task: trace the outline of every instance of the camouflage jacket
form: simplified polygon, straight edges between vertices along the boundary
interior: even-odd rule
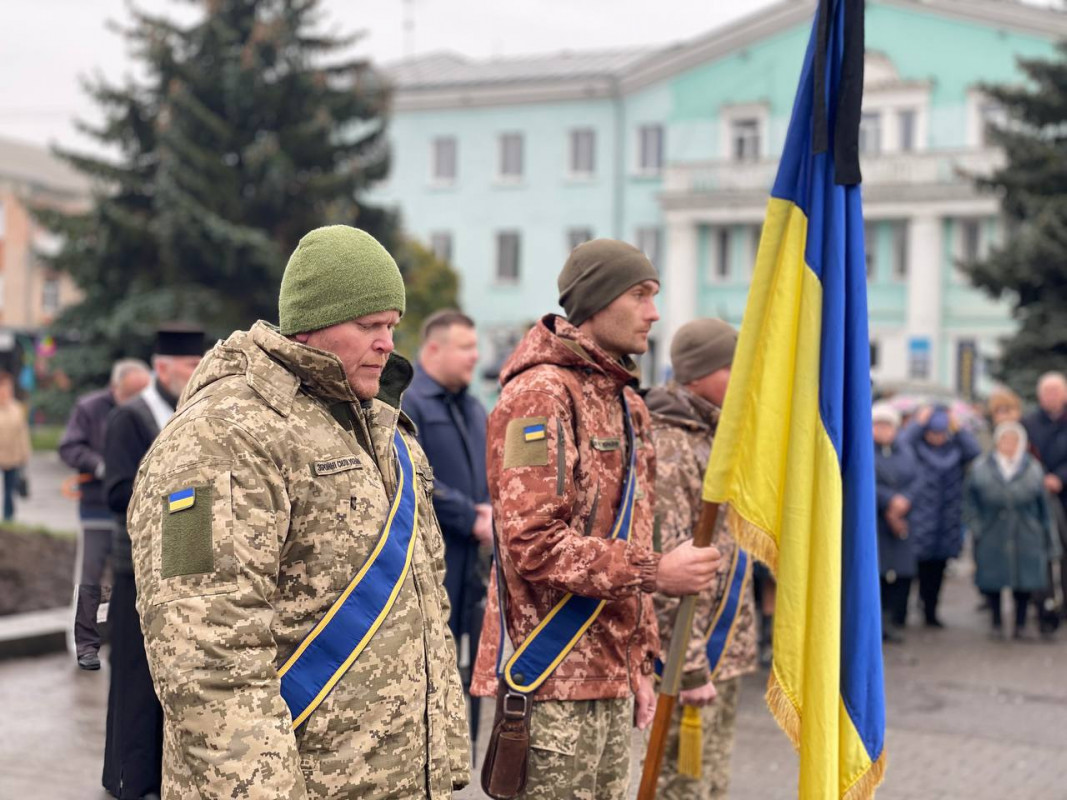
[[[652,433],[657,454],[656,503],[657,542],[662,552],[668,552],[692,537],[701,513],[703,481],[720,412],[719,408],[672,382],[648,392],[646,399],[652,418]],[[705,650],[705,635],[725,594],[730,576],[728,566],[723,567],[713,585],[698,595],[693,634],[688,648],[682,688],[695,688],[709,681],[709,665]],[[755,671],[757,660],[753,595],[750,588],[744,595],[730,643],[713,677],[724,680]],[[679,598],[656,594],[655,602],[662,645],[662,658],[666,658],[679,602]],[[722,553],[724,565],[731,564],[737,544],[727,530],[723,528],[714,544]]]
[[[549,315],[529,332],[501,371],[502,393],[488,423],[488,459],[489,485],[507,595],[507,627],[512,641],[517,647],[567,592],[608,600],[596,621],[536,694],[537,699],[572,700],[627,697],[641,672],[649,673],[658,650],[658,636],[651,598],[660,557],[652,551],[652,496],[655,463],[647,408],[630,385],[636,378],[563,318]],[[629,541],[609,540],[621,497],[628,456],[621,396],[625,392],[630,406],[637,446],[637,501]],[[499,635],[497,588],[493,575],[471,693],[488,696],[496,691],[495,669]],[[523,429],[543,424],[546,436],[525,442]]]
[[[263,322],[218,344],[197,369],[175,416],[158,437],[141,465],[128,517],[133,546],[140,616],[153,681],[165,713],[163,800],[247,797],[295,798],[445,798],[470,779],[467,725],[443,585],[443,541],[432,510],[432,473],[406,418],[398,411],[399,395],[412,373],[408,363],[394,355],[384,371],[380,398],[362,405],[351,391],[338,358],[287,339]],[[349,583],[376,544],[397,484],[391,443],[398,424],[410,448],[419,480],[417,531],[412,566],[385,621],[361,655],[309,719],[294,733],[276,672]],[[166,500],[170,493],[197,486],[195,513],[168,514]]]

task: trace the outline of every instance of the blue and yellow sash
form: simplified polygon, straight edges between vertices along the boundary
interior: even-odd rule
[[[501,643],[498,652],[497,675],[503,675],[510,689],[521,694],[533,693],[546,680],[565,658],[596,619],[608,601],[567,593],[529,635],[511,657],[502,671],[500,665],[503,656],[506,627],[503,602],[499,603]],[[632,527],[636,488],[636,446],[628,404],[622,396],[624,421],[629,449],[629,461],[620,505],[610,539],[628,540]],[[498,566],[497,579],[503,601],[503,576]]]
[[[705,635],[706,649],[710,674],[713,679],[718,672],[721,660],[733,637],[744,595],[748,585],[751,570],[750,557],[741,547],[737,545],[731,564],[727,588],[711,623]]]
[[[418,501],[411,453],[398,430],[394,435],[394,453],[398,467],[398,483],[396,493],[376,546],[356,575],[319,622],[280,669],[281,693],[291,712],[294,729],[300,726],[322,702],[363,651],[389,613],[409,572],[417,529]]]
[[[713,680],[720,668],[722,658],[732,641],[744,595],[747,589],[751,572],[751,558],[741,547],[737,545],[730,567],[727,588],[703,639],[709,664],[709,673]],[[661,675],[663,668],[663,662],[658,658],[655,663],[655,673]]]

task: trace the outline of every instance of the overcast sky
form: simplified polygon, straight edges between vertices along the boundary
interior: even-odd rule
[[[774,0],[322,0],[326,25],[341,33],[364,31],[366,35],[355,51],[385,63],[403,58],[413,46],[415,55],[444,49],[475,57],[670,43],[698,36],[715,27],[770,5]],[[54,142],[78,146],[86,143],[71,124],[74,116],[95,120],[94,108],[80,87],[79,77],[99,71],[114,80],[132,71],[122,38],[107,29],[107,20],[127,21],[126,0],[0,0],[0,135],[43,144]],[[199,6],[173,0],[136,0],[136,6],[155,12],[164,10],[179,20],[194,17]],[[414,32],[406,37],[404,27],[406,8],[414,19]]]

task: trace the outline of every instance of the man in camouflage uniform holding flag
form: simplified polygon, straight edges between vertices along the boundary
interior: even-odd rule
[[[656,797],[668,800],[719,800],[728,796],[730,762],[741,676],[756,670],[754,607],[746,566],[735,562],[738,546],[727,530],[722,528],[713,544],[721,552],[723,566],[718,579],[698,596],[693,632],[687,652],[679,699],[668,738]],[[652,417],[652,433],[657,453],[656,512],[659,547],[666,554],[691,539],[701,513],[703,480],[726,390],[737,337],[735,329],[718,319],[698,319],[681,327],[670,345],[674,380],[647,393],[646,401]],[[678,599],[661,593],[654,598],[665,659],[677,613]],[[715,664],[710,662],[707,633],[716,622],[725,644]],[[684,738],[697,757],[679,767],[680,742]],[[737,605],[727,603],[732,577],[736,580]]]
[[[447,798],[470,778],[467,727],[443,585],[444,545],[432,509],[433,474],[399,405],[413,368],[393,353],[392,333],[405,308],[404,285],[393,258],[369,234],[343,225],[314,230],[302,239],[286,267],[280,294],[280,329],[261,322],[217,345],[194,375],[174,416],[143,461],[130,514],[139,608],[155,687],[165,711],[163,800],[246,798]],[[355,659],[342,663],[297,721],[286,670],[299,670],[317,650],[304,646],[350,617],[334,602],[375,584],[384,532],[395,537],[405,508],[407,560],[376,624],[362,640],[342,643]]]
[[[472,689],[474,695],[491,696],[497,692],[497,654],[501,639],[497,578],[503,576],[507,635],[517,648],[527,645],[541,621],[570,594],[606,601],[601,612],[548,676],[528,693],[533,702],[526,798],[561,800],[627,797],[629,783],[632,727],[646,727],[654,717],[653,662],[659,651],[659,637],[650,593],[688,594],[711,584],[719,563],[717,551],[684,545],[662,559],[652,548],[654,455],[647,409],[636,392],[637,370],[631,356],[645,352],[650,328],[659,317],[654,304],[660,277],[640,250],[617,240],[597,239],[574,249],[559,277],[560,302],[568,316],[546,315],[524,338],[501,371],[502,394],[489,420],[487,461],[500,568],[492,580]],[[625,408],[629,408],[636,458],[636,496],[629,539],[612,538],[613,524],[623,502],[630,452]],[[530,683],[535,676],[512,674],[518,683]]]

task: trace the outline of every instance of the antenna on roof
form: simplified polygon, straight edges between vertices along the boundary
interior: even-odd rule
[[[415,15],[414,0],[404,0],[403,5],[403,47],[405,59],[411,59],[415,54]]]

